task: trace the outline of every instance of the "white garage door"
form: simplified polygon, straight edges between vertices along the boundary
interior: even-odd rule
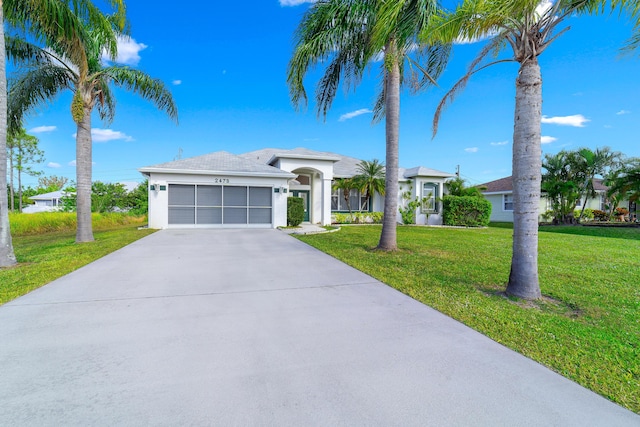
[[[169,184],[168,193],[169,204],[168,209],[168,225],[272,225],[272,187],[237,186]]]

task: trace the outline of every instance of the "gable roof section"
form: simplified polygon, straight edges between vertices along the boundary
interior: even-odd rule
[[[481,191],[484,193],[495,193],[508,192],[512,192],[513,190],[512,176],[507,177],[485,183],[478,185],[478,187],[486,187],[486,189]]]
[[[221,151],[190,158],[177,160],[141,168],[138,170],[143,173],[181,173],[204,174],[245,175],[262,176],[267,176],[287,178],[295,177],[295,175],[271,166],[223,151]]]
[[[362,160],[330,152],[323,152],[311,150],[304,148],[297,148],[289,150],[285,149],[267,148],[238,155],[241,157],[266,164],[270,164],[274,159],[279,157],[286,158],[302,158],[334,161],[334,178],[348,178],[358,174],[357,166]]]
[[[507,177],[481,184],[477,187],[486,187],[486,189],[481,191],[483,193],[507,193],[513,191],[513,187],[512,176]],[[609,188],[603,184],[603,180],[598,178],[594,178],[593,181],[594,191],[605,191]]]
[[[37,195],[29,197],[30,200],[48,200],[59,199],[67,195],[67,193],[62,191],[63,190],[59,190],[57,191],[51,192]]]
[[[404,171],[403,175],[405,178],[422,177],[442,177],[446,178],[455,176],[455,174],[451,174],[446,172],[440,171],[434,169],[422,167],[422,166],[411,168]]]

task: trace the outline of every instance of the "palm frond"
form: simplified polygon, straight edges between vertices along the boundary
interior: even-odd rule
[[[142,71],[119,66],[111,66],[103,69],[102,74],[111,78],[116,86],[122,87],[137,94],[146,100],[150,101],[159,109],[166,112],[170,118],[178,122],[178,114],[177,107],[171,93],[161,80],[152,78]]]
[[[19,129],[22,125],[25,114],[36,106],[45,102],[53,98],[62,91],[73,87],[73,82],[72,78],[66,69],[52,64],[43,64],[37,67],[29,69],[17,78],[10,81],[8,93],[8,128],[11,130]]]
[[[29,42],[22,38],[8,35],[5,35],[5,46],[7,57],[15,63],[13,64],[32,62],[47,61],[48,57],[47,53],[41,47]]]

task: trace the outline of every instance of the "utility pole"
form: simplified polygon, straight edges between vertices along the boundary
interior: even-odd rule
[[[459,179],[460,177],[460,165],[457,165],[456,168],[456,175]]]

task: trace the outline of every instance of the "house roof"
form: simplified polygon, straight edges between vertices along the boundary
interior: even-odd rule
[[[192,173],[208,174],[215,173],[233,175],[277,176],[285,178],[296,176],[287,172],[271,166],[240,156],[229,153],[224,151],[220,151],[199,156],[168,162],[146,167],[140,168],[140,172],[147,173],[154,172],[177,173],[188,171]]]
[[[154,172],[177,173],[188,171],[192,173],[207,174],[215,173],[231,175],[245,175],[295,177],[295,175],[272,166],[278,158],[286,158],[333,161],[334,178],[349,178],[358,174],[358,166],[362,160],[330,152],[315,151],[304,148],[286,149],[266,148],[246,153],[235,155],[224,151],[216,152],[195,157],[168,162],[146,167],[140,168],[139,172],[146,173]],[[399,168],[399,178],[407,179],[419,176],[450,177],[455,175],[433,169],[418,166],[410,169]]]
[[[421,177],[425,176],[430,177],[452,177],[456,175],[453,174],[433,169],[420,166],[407,169],[404,171],[403,176],[406,178]]]
[[[478,185],[478,187],[486,187],[486,189],[481,191],[484,193],[505,192],[512,192],[513,190],[512,175],[507,177],[503,178]]]
[[[486,189],[481,191],[484,193],[493,193],[512,192],[513,188],[512,175],[507,177],[481,184],[477,187],[486,187]],[[594,191],[605,191],[609,188],[603,184],[603,180],[598,178],[594,178],[593,181]]]
[[[59,199],[65,196],[66,193],[61,190],[56,191],[37,195],[29,197],[30,200],[48,200]]]
[[[334,161],[334,177],[339,178],[346,178],[354,176],[358,174],[357,166],[362,160],[330,152],[323,152],[311,150],[304,148],[297,148],[289,150],[285,149],[269,148],[260,150],[254,151],[239,155],[242,157],[267,164],[272,163],[277,158],[301,158]]]

